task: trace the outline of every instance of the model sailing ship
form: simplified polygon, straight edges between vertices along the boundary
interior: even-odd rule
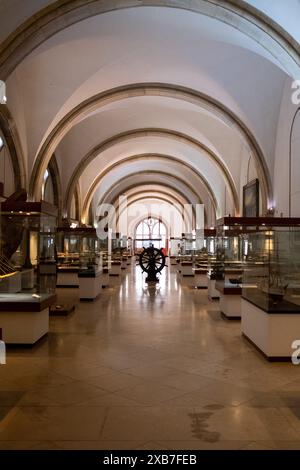
[[[5,256],[0,254],[0,281],[8,277],[13,276],[17,272],[12,265],[7,259]]]

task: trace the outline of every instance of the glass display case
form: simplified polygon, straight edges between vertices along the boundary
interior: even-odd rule
[[[96,229],[91,227],[80,227],[72,228],[60,227],[57,229],[58,265],[58,271],[89,269],[99,266],[101,258],[101,253],[104,254],[107,250],[107,240],[102,240],[97,237]]]
[[[237,289],[238,293],[241,293],[241,289],[243,264],[243,246],[244,242],[243,235],[243,231],[238,229],[234,226],[224,225],[221,223],[217,223],[216,252],[216,261],[215,268],[217,275],[218,287],[224,289]]]
[[[185,233],[183,239],[183,252],[182,254],[186,256],[192,256],[195,252],[195,243],[196,245],[195,235],[192,233]]]
[[[123,252],[127,250],[127,245],[128,244],[124,245],[123,240],[123,238],[120,233],[116,232],[118,233],[112,233],[111,244],[111,252],[112,256],[114,259],[119,258],[122,256]]]
[[[284,228],[273,228],[247,235],[247,260],[243,277],[243,288],[242,292],[243,298],[260,308],[270,313],[283,312],[287,313],[292,312],[300,313],[300,227]]]
[[[55,289],[56,285],[56,247],[55,242],[57,209],[50,204],[43,202],[26,202],[27,195],[24,191],[20,191],[1,203],[0,230],[0,325],[2,329],[4,341],[8,344],[34,344],[49,332],[49,309],[56,301]]]
[[[211,233],[204,237],[204,245],[206,252],[210,255],[214,256],[216,251],[216,235]]]
[[[183,242],[181,238],[179,238],[171,237],[169,243],[169,256],[172,257],[176,257],[181,255],[183,251]]]
[[[47,298],[55,293],[56,279],[56,246],[55,239],[57,210],[53,205],[43,202],[7,201],[1,203],[0,232],[0,301],[6,303],[11,300],[15,304],[19,302],[38,302]]]
[[[197,269],[201,269],[206,274],[208,269],[209,261],[211,266],[215,260],[216,230],[211,228],[212,229],[204,229],[203,236],[201,243],[201,249],[199,244],[194,256],[195,266]]]

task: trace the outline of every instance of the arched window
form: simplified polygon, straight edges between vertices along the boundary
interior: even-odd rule
[[[141,221],[138,225],[136,229],[135,236],[135,245],[137,249],[144,247],[148,247],[151,243],[157,248],[164,248],[166,245],[167,230],[165,224],[160,220],[156,218],[148,217]]]

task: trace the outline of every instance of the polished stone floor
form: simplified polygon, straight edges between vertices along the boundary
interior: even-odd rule
[[[98,300],[92,303],[79,303],[77,289],[59,289],[59,298],[76,300],[76,312],[68,317],[51,317],[51,333],[33,348],[15,348],[8,351],[7,365],[0,367],[0,449],[276,449],[300,449],[300,367],[287,363],[269,363],[240,335],[240,323],[223,320],[218,311],[218,303],[207,301],[207,292],[178,286],[175,272],[164,271],[159,286],[147,289],[139,268],[133,267],[120,287],[104,289]]]

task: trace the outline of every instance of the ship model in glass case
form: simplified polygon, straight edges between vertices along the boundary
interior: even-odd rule
[[[272,299],[273,303],[275,303],[283,299],[286,293],[288,287],[288,283],[284,281],[284,279],[280,272],[277,265],[272,266],[272,264],[269,268],[269,275],[268,279],[263,280],[259,286],[262,292],[268,295]]]
[[[16,274],[17,271],[16,271],[14,267],[7,259],[4,255],[0,255],[0,282],[4,279],[5,279],[12,276]]]
[[[280,250],[279,243],[280,240],[278,236],[274,236],[274,232],[266,233],[266,237],[268,257],[268,265],[267,263],[268,275],[257,285],[263,293],[268,295],[271,300],[274,304],[280,301],[284,298],[288,287],[288,283],[285,279],[283,273],[281,265],[283,261],[281,258],[279,251]]]

